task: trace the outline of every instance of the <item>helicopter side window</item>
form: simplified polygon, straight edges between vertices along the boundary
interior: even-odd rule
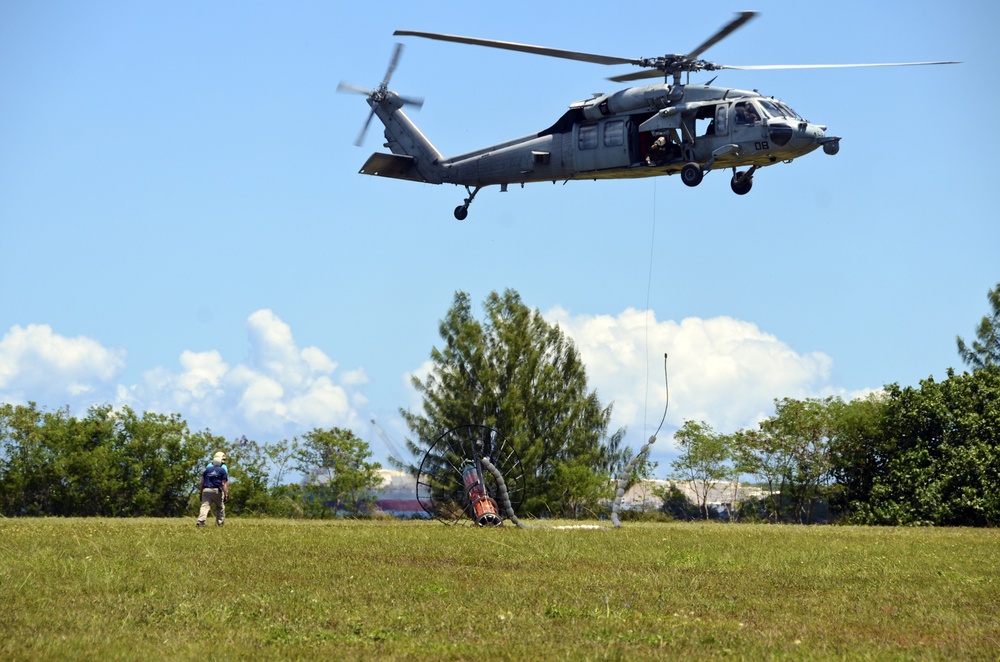
[[[750,126],[761,123],[760,117],[753,105],[749,102],[739,102],[734,105],[735,125]]]
[[[724,135],[728,133],[727,118],[728,120],[728,106],[720,103],[716,108],[714,123],[714,132],[719,135]]]
[[[609,147],[620,146],[624,144],[624,138],[625,134],[624,127],[624,120],[613,120],[606,123],[604,127],[604,146]]]
[[[579,130],[578,145],[580,150],[590,150],[598,148],[598,124],[584,124],[579,126]]]

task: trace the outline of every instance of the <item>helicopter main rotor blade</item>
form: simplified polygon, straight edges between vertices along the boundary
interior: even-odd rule
[[[724,70],[722,69],[745,71],[824,69],[849,68],[912,66],[946,65],[962,63],[958,61],[930,61],[926,62],[878,63],[838,64],[800,64],[778,65],[727,65],[709,64],[703,68],[709,70]],[[647,70],[608,78],[613,82],[628,82],[653,78],[660,78],[664,76],[662,72],[654,70]]]
[[[687,55],[688,60],[697,59],[702,53],[734,32],[756,16],[759,12],[751,11],[745,11],[737,14],[735,18],[719,30],[711,37]]]
[[[658,58],[625,58],[511,42],[419,31],[397,30],[392,34],[399,36],[412,36],[456,43],[502,49],[605,65],[629,64],[642,67],[646,70],[612,77],[608,79],[615,82],[627,82],[655,78],[663,78],[670,75],[678,76],[682,72],[692,72],[704,70],[715,71],[723,69],[742,70],[816,69],[825,68],[875,67],[894,66],[915,66],[959,63],[954,61],[852,64],[782,65],[755,65],[741,66],[716,64],[698,59],[701,54],[737,30],[757,16],[759,12],[745,11],[739,14],[686,56],[668,55]]]
[[[746,65],[742,66],[732,65],[718,65],[718,69],[743,70],[747,71],[768,70],[820,69],[829,68],[853,68],[878,67],[944,65],[957,64],[962,63],[958,61],[929,61],[927,62],[876,63],[838,64],[802,64],[780,65]]]
[[[464,44],[481,46],[523,52],[533,54],[606,65],[632,64],[643,66],[643,60],[601,55],[511,42],[426,32],[401,30],[396,30],[393,34],[397,36],[412,36]]]

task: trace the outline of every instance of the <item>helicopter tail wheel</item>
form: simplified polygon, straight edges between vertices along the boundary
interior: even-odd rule
[[[735,171],[731,181],[731,190],[738,195],[745,195],[751,190],[753,183],[752,175],[748,172],[740,173]]]
[[[699,185],[703,179],[704,173],[700,165],[696,163],[692,162],[685,165],[681,171],[681,179],[687,186],[692,187]]]
[[[482,187],[478,186],[473,189],[469,186],[465,186],[466,189],[469,195],[464,201],[463,205],[456,207],[454,214],[457,220],[462,221],[466,219],[468,214],[468,209],[477,194]]]

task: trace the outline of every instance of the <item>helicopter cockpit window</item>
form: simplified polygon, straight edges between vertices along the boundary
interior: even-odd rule
[[[780,119],[786,116],[785,112],[775,103],[769,100],[761,100],[760,104],[766,116],[771,118]]]
[[[775,100],[762,99],[758,102],[768,117],[779,119],[801,120],[802,118],[785,104]]]
[[[778,106],[782,108],[786,113],[789,118],[799,120],[803,120],[803,118],[787,105],[781,102],[776,102]]]
[[[754,105],[750,102],[743,101],[737,102],[734,106],[734,123],[738,126],[747,126],[761,123],[761,119],[759,114]]]
[[[596,149],[598,145],[598,124],[585,124],[579,126],[579,150],[585,150]]]
[[[625,134],[624,125],[624,120],[613,120],[605,123],[604,132],[604,146],[609,147],[620,146],[624,144],[624,138]]]

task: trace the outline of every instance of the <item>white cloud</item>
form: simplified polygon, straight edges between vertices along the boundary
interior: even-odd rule
[[[220,394],[223,385],[222,381],[229,369],[218,351],[196,352],[186,350],[181,354],[180,362],[184,371],[178,379],[178,388],[187,398],[195,400],[203,400],[214,395]]]
[[[773,399],[787,397],[820,397],[832,394],[848,395],[830,385],[832,358],[821,352],[799,353],[772,334],[766,333],[753,323],[722,316],[709,319],[689,318],[679,321],[657,321],[654,313],[629,308],[617,315],[573,315],[558,306],[543,315],[549,323],[556,323],[574,342],[586,366],[589,386],[596,390],[602,403],[614,403],[611,430],[628,426],[628,442],[636,451],[659,426],[665,406],[664,352],[669,354],[669,411],[653,454],[662,460],[671,445],[670,434],[687,420],[704,420],[722,433],[752,426],[774,412]],[[429,360],[404,376],[408,385],[412,376],[425,380],[434,367]],[[418,393],[410,387],[410,410],[419,411],[421,403]]]
[[[229,364],[219,350],[181,352],[176,369],[159,366],[144,371],[138,384],[127,385],[116,382],[125,368],[125,350],[109,349],[92,339],[62,337],[46,325],[14,326],[0,341],[0,401],[18,403],[34,400],[45,406],[67,406],[79,412],[94,404],[128,405],[136,410],[181,414],[192,429],[210,429],[219,434],[256,436],[262,440],[297,435],[316,427],[361,428],[365,419],[359,412],[368,407],[368,398],[358,389],[369,381],[366,371],[360,367],[338,374],[338,364],[318,347],[299,348],[288,325],[270,310],[263,309],[252,313],[245,321],[250,353],[243,363]]]
[[[602,402],[614,402],[613,427],[627,425],[632,433],[652,434],[662,417],[665,400],[663,356],[668,353],[669,393],[668,426],[676,427],[689,419],[706,421],[719,431],[727,432],[746,427],[773,413],[773,398],[821,396],[834,392],[829,381],[833,359],[821,352],[799,353],[775,336],[759,329],[755,324],[727,317],[657,322],[654,314],[629,308],[615,317],[607,315],[572,315],[558,307],[544,315],[550,323],[557,323],[574,341],[586,365],[590,385],[597,390]]]
[[[115,379],[125,367],[125,350],[106,348],[97,341],[81,336],[72,338],[56,334],[49,325],[30,324],[25,327],[14,325],[0,340],[0,399],[13,402],[35,401],[39,402],[56,401],[61,406],[68,399],[74,399],[84,396],[96,397],[113,392]]]
[[[310,371],[319,374],[331,374],[336,370],[337,364],[333,361],[321,350],[315,347],[307,347],[301,351],[301,356],[307,365]]]
[[[341,383],[346,386],[357,386],[368,383],[369,379],[364,369],[360,368],[355,370],[345,372],[340,379]]]
[[[181,352],[176,369],[158,366],[144,372],[139,383],[128,386],[116,382],[125,367],[125,350],[107,348],[91,338],[64,338],[45,325],[14,326],[0,341],[0,401],[21,402],[31,399],[49,405],[70,404],[76,411],[104,401],[142,411],[179,412],[194,430],[207,428],[229,437],[244,434],[263,440],[298,435],[315,427],[365,428],[369,401],[361,389],[370,379],[362,367],[344,371],[319,347],[298,347],[290,327],[272,311],[256,310],[245,322],[250,353],[242,363],[228,363],[219,350]],[[727,317],[657,322],[654,313],[628,309],[616,315],[575,315],[556,307],[544,316],[573,339],[586,365],[590,384],[604,403],[614,402],[612,429],[628,425],[630,445],[637,446],[658,426],[664,407],[663,353],[669,352],[670,409],[658,449],[669,449],[668,434],[686,419],[705,420],[722,433],[749,426],[773,412],[773,398],[848,395],[830,385],[832,358],[821,352],[801,353],[752,323]],[[420,397],[409,385],[412,375],[425,380],[433,366],[428,360],[404,376],[410,411],[420,410]]]
[[[427,379],[433,372],[435,364],[430,360],[425,360],[418,368],[403,375],[403,380],[404,386],[408,395],[408,403],[407,410],[415,413],[421,411],[423,404],[422,397],[418,391],[413,387],[413,379],[417,378],[421,383],[425,383]]]
[[[146,371],[141,384],[129,389],[120,400],[136,407],[181,413],[195,430],[207,427],[226,434],[288,436],[300,434],[315,427],[358,427],[363,419],[359,412],[367,403],[367,398],[355,389],[368,380],[361,368],[346,372],[339,383],[335,382],[337,363],[317,347],[299,348],[288,325],[270,310],[263,309],[250,314],[246,323],[250,352],[247,362],[229,366],[218,351],[200,352],[184,351],[180,358],[180,372],[175,373],[161,367]]]

